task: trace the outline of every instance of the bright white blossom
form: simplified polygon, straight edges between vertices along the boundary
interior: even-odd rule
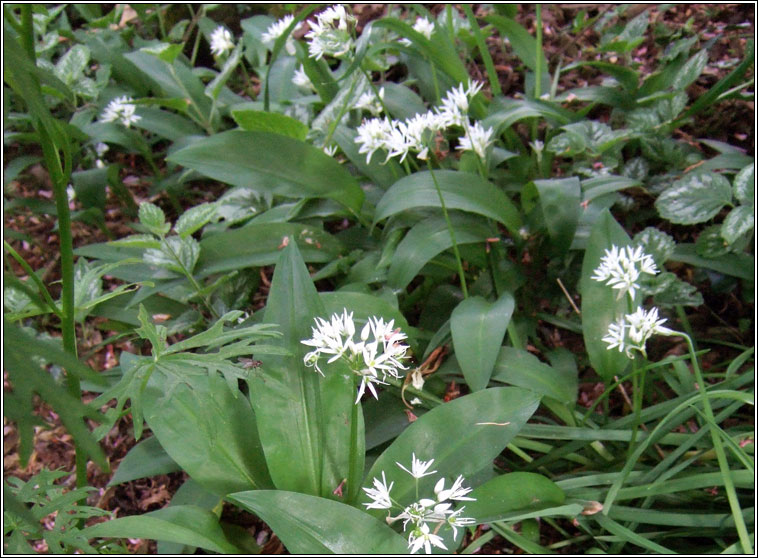
[[[608,349],[618,348],[619,352],[624,352],[632,359],[632,350],[637,350],[646,356],[646,341],[655,334],[664,335],[673,335],[674,331],[662,325],[667,319],[659,319],[658,308],[654,307],[646,312],[642,307],[638,307],[634,313],[625,315],[625,317],[609,325],[609,330],[606,336],[601,339],[608,344]]]
[[[134,123],[140,120],[141,116],[135,114],[136,108],[131,97],[125,96],[111,100],[100,116],[100,122],[111,122],[118,121],[124,126],[128,128]]]
[[[372,500],[372,502],[362,504],[369,509],[390,509],[392,505],[390,496],[390,492],[395,482],[390,483],[388,487],[384,472],[382,472],[382,482],[375,478],[373,480],[374,488],[362,488]]]
[[[397,461],[396,464],[402,469],[410,474],[417,479],[436,473],[436,470],[428,472],[427,471],[431,466],[434,461],[433,459],[426,462],[416,458],[415,453],[412,453],[412,460],[411,469],[410,471]]]
[[[370,164],[371,158],[376,151],[382,149],[387,149],[388,143],[393,130],[393,124],[386,116],[382,119],[374,118],[364,121],[357,129],[357,135],[355,142],[361,144],[359,151],[360,154],[367,154],[366,164]]]
[[[485,130],[479,122],[475,122],[473,125],[469,125],[466,129],[466,136],[459,138],[459,144],[457,149],[463,151],[474,151],[480,158],[484,159],[486,149],[493,141],[493,128],[489,128]]]
[[[384,99],[384,87],[381,87],[378,93],[378,97],[371,91],[367,91],[360,96],[354,105],[354,108],[361,110],[366,110],[375,116],[381,113],[383,109],[383,107],[380,101]]]
[[[423,35],[428,39],[430,39],[434,31],[435,27],[434,23],[425,17],[419,17],[411,28],[415,31]],[[399,42],[409,47],[412,43],[409,39],[403,38]]]
[[[442,101],[442,106],[437,109],[439,116],[445,124],[445,127],[454,126],[464,126],[464,117],[468,114],[470,102],[483,87],[483,83],[469,80],[468,86],[465,90],[462,83],[456,88],[449,90]]]
[[[297,68],[293,74],[292,83],[299,87],[303,89],[315,90],[315,89],[310,79],[305,72],[302,64],[298,69]]]
[[[231,50],[234,48],[233,38],[230,32],[222,26],[218,26],[211,34],[210,39],[210,48],[211,52],[214,56],[218,57]]]
[[[262,42],[272,49],[275,43],[284,33],[294,20],[294,16],[291,15],[287,15],[270,25],[261,37]],[[285,48],[288,54],[293,55],[296,53],[294,41],[290,35],[285,42]]]
[[[641,272],[652,275],[658,274],[658,270],[651,256],[643,253],[641,245],[634,249],[629,246],[619,248],[613,244],[610,250],[606,249],[600,264],[594,271],[593,279],[619,290],[618,299],[622,298],[626,292],[634,301],[635,292],[639,287],[638,281]]]
[[[373,478],[373,488],[362,488],[373,501],[362,504],[369,509],[396,509],[400,511],[394,518],[388,511],[387,523],[391,524],[397,521],[403,521],[403,531],[408,533],[408,546],[410,553],[417,553],[422,547],[427,554],[432,553],[432,546],[447,550],[442,537],[437,534],[445,524],[453,531],[453,540],[457,539],[457,528],[476,523],[473,518],[460,517],[466,506],[453,510],[453,500],[476,500],[465,496],[473,489],[462,486],[463,477],[459,476],[449,490],[444,489],[445,478],[440,478],[435,487],[435,498],[421,498],[407,506],[398,503],[391,498],[390,492],[394,483],[388,486],[384,471],[382,471],[382,480]],[[427,472],[435,460],[424,461],[417,458],[413,452],[410,471],[399,463],[395,464],[415,479],[418,495],[418,479],[435,473],[436,471]]]
[[[356,21],[354,17],[347,13],[343,5],[339,4],[330,7],[316,16],[316,22],[308,21],[311,31],[304,36],[308,41],[309,54],[310,58],[321,59],[325,54],[338,58],[344,56],[355,46],[350,31],[350,25]]]
[[[344,309],[342,314],[334,314],[329,322],[321,318],[315,318],[317,326],[312,328],[312,338],[300,343],[316,348],[304,356],[304,363],[323,375],[319,362],[323,355],[329,356],[328,364],[340,359],[345,360],[351,369],[361,380],[355,404],[359,402],[366,389],[370,391],[374,397],[379,398],[374,384],[386,384],[387,376],[400,378],[400,371],[407,368],[402,361],[407,358],[408,346],[401,342],[408,337],[398,329],[394,329],[394,320],[385,323],[382,318],[370,317],[360,334],[360,342],[354,339],[355,329],[353,314]]]

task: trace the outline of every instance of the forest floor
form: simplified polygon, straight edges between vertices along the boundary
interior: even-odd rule
[[[689,24],[703,42],[716,37],[709,54],[709,66],[687,92],[694,100],[729,72],[730,63],[745,56],[747,38],[755,36],[753,4],[678,4],[660,12],[655,5],[641,4],[628,6],[629,18],[648,9],[652,27],[660,23],[672,29]],[[42,279],[48,286],[61,278],[55,218],[38,209],[53,202],[52,186],[44,168],[38,164],[23,180],[11,181],[3,198],[16,201],[11,212],[4,212],[4,227],[27,239],[7,239],[35,270],[44,269]],[[26,480],[43,469],[74,471],[74,444],[58,417],[46,404],[40,402],[35,410],[46,426],[37,428],[32,456],[24,467],[18,457],[18,436],[14,424],[4,419],[4,477],[13,476]],[[182,473],[161,475],[108,487],[112,473],[105,473],[90,463],[88,469],[88,484],[94,488],[88,503],[109,511],[120,517],[148,512],[164,507],[187,477]],[[543,42],[551,70],[560,61],[563,66],[593,53],[600,37],[589,27],[577,35],[571,31],[573,19],[581,9],[591,16],[612,8],[611,4],[553,4],[543,9]],[[742,148],[749,154],[755,152],[754,101],[735,100],[722,103],[718,110],[703,115],[681,131],[683,139],[690,140],[700,149],[709,149],[696,142],[695,138],[715,139]],[[137,352],[130,342],[101,344],[115,332],[101,331],[96,320],[79,332],[79,353],[94,370],[105,371],[118,364],[117,356],[122,351]],[[130,235],[132,218],[116,197],[108,193],[106,217],[107,231],[81,221],[73,222],[74,243],[77,247]],[[121,154],[117,160],[123,167],[122,180],[137,203],[151,201],[162,206],[171,220],[176,213],[163,195],[151,196],[148,182],[140,177],[150,174],[134,156]],[[504,95],[509,96],[523,92],[523,76],[518,70],[521,64],[514,54],[504,50],[500,38],[491,38],[489,43]],[[130,415],[121,419],[101,443],[113,472],[135,442]],[[226,519],[248,528],[264,546],[265,554],[287,553],[283,546],[264,524],[251,515],[230,507],[225,509]],[[753,318],[753,308],[744,307],[736,298],[707,292],[708,282],[698,286],[711,310],[703,309],[702,323],[708,323],[714,314]],[[643,72],[652,72],[657,66],[663,47],[649,32],[648,37],[634,52],[633,59],[640,64]],[[573,70],[562,75],[558,90],[597,84],[600,76],[591,70]],[[360,26],[385,14],[388,6],[381,4],[353,5]],[[192,205],[214,199],[223,191],[218,185],[194,189],[186,198]],[[493,554],[522,553],[500,537],[496,537],[478,552]],[[588,405],[602,392],[602,384],[586,382],[580,384],[579,402]],[[535,18],[533,5],[521,5],[516,20],[534,35]],[[156,553],[155,541],[128,540],[129,551],[133,553]],[[472,64],[469,69],[471,77],[487,83],[484,65]],[[42,321],[37,324],[54,336],[59,335],[55,321]],[[266,302],[264,291],[254,298],[253,306],[260,307]],[[598,107],[591,117],[603,119],[604,107]],[[24,272],[11,261],[16,276],[22,276]],[[98,394],[85,393],[84,402],[91,401]],[[427,5],[431,11],[444,9],[443,5]],[[45,552],[45,542],[39,541],[37,550]],[[582,551],[575,548],[564,548],[565,552]],[[224,21],[233,30],[236,22]],[[4,389],[11,389],[6,380]]]

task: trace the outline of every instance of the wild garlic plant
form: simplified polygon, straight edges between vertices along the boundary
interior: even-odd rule
[[[475,523],[474,518],[462,517],[465,506],[454,509],[455,502],[476,500],[467,496],[473,489],[463,486],[464,478],[460,474],[449,488],[445,489],[445,477],[440,478],[435,485],[433,498],[418,498],[418,480],[434,474],[438,471],[428,471],[435,460],[421,461],[413,452],[410,470],[397,461],[397,466],[414,478],[416,485],[416,501],[405,507],[392,498],[391,491],[395,482],[387,483],[385,471],[381,472],[382,479],[373,478],[373,488],[363,488],[371,501],[363,504],[368,509],[400,510],[399,514],[393,517],[388,511],[386,522],[390,525],[402,519],[404,532],[408,533],[408,548],[412,554],[423,548],[427,554],[432,553],[432,547],[448,550],[442,538],[438,533],[446,524],[453,533],[453,540],[457,539],[458,529]]]
[[[385,323],[382,318],[370,317],[360,333],[360,341],[354,341],[355,327],[352,311],[349,315],[346,308],[342,314],[333,314],[329,322],[321,318],[315,318],[317,326],[312,328],[313,335],[312,339],[302,340],[301,344],[316,348],[304,356],[305,365],[314,368],[320,375],[325,376],[319,365],[322,356],[329,355],[328,364],[342,358],[361,380],[355,403],[358,403],[367,388],[377,400],[378,395],[374,384],[387,384],[386,377],[401,378],[400,370],[408,368],[401,362],[407,358],[408,346],[401,342],[408,337],[399,329],[394,329],[394,320]]]

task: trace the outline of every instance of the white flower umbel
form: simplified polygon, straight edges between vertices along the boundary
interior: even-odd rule
[[[230,32],[222,26],[218,26],[211,34],[210,39],[210,49],[212,54],[217,57],[221,56],[234,48],[233,38]]]
[[[657,274],[658,270],[651,256],[643,253],[641,245],[634,249],[629,246],[619,248],[614,244],[610,250],[606,249],[600,264],[595,270],[591,278],[619,290],[617,299],[623,298],[624,294],[629,293],[630,299],[634,300],[635,293],[639,286],[637,282],[641,273],[653,275]]]
[[[489,128],[485,130],[479,122],[475,122],[473,125],[469,124],[466,128],[466,135],[460,138],[457,149],[463,151],[474,151],[481,159],[485,159],[485,154],[487,147],[493,142],[493,128]]]
[[[412,476],[417,479],[434,474],[438,471],[433,471],[427,472],[435,460],[423,461],[417,458],[413,452],[412,457],[411,471],[398,462],[395,463],[402,469],[407,472]]]
[[[385,150],[389,151],[390,139],[394,128],[392,122],[386,117],[382,119],[376,118],[365,120],[357,129],[357,136],[354,141],[360,144],[359,153],[367,155],[366,163],[370,164],[371,158],[377,150]]]
[[[366,110],[375,116],[381,114],[383,107],[381,102],[384,98],[384,86],[378,92],[378,97],[372,91],[368,91],[362,94],[354,104],[354,108],[361,110]]]
[[[387,375],[400,379],[400,371],[407,368],[402,361],[407,358],[408,346],[401,342],[407,338],[399,329],[394,329],[394,320],[385,323],[383,319],[371,316],[361,332],[359,342],[354,339],[355,329],[353,314],[344,309],[342,314],[334,314],[329,322],[321,318],[315,318],[317,327],[312,328],[312,338],[300,342],[315,349],[304,356],[304,363],[323,375],[319,362],[324,355],[329,356],[328,364],[342,358],[354,373],[361,378],[356,400],[357,404],[367,388],[377,400],[378,394],[373,384],[386,384]]]
[[[309,55],[312,58],[320,59],[325,55],[341,58],[351,51],[354,45],[350,30],[351,25],[355,23],[355,18],[347,13],[343,5],[339,4],[328,8],[316,16],[316,22],[311,21],[307,22],[311,29],[305,36],[308,41]]]
[[[261,37],[262,42],[271,49],[273,49],[275,43],[284,33],[294,20],[294,16],[290,15],[286,15],[281,19],[270,25]],[[285,42],[285,48],[288,54],[293,55],[296,53],[294,41],[290,35]]]
[[[394,483],[387,486],[386,473],[382,470],[382,480],[373,478],[373,488],[362,488],[373,501],[362,504],[369,509],[395,509],[400,512],[394,517],[388,512],[386,520],[389,525],[402,520],[403,531],[408,533],[408,547],[411,553],[417,553],[422,547],[427,554],[432,553],[432,546],[447,550],[442,537],[437,534],[446,524],[453,532],[453,540],[457,539],[457,528],[475,524],[474,518],[460,517],[466,506],[453,510],[454,501],[467,500],[475,500],[466,496],[472,489],[463,486],[463,477],[459,476],[450,489],[444,490],[445,479],[441,477],[435,486],[435,498],[421,498],[407,506],[402,505],[391,498],[390,491]],[[434,459],[426,461],[417,458],[413,452],[410,470],[401,464],[396,463],[401,469],[413,477],[416,483],[416,493],[418,497],[418,480],[437,472],[427,470],[432,466]]]
[[[625,317],[610,325],[608,333],[602,340],[608,344],[608,349],[618,348],[619,352],[624,352],[632,359],[632,350],[636,350],[646,356],[646,341],[654,335],[675,335],[675,331],[663,326],[667,319],[659,319],[658,308],[654,307],[646,312],[642,307],[638,307],[634,313],[625,315]]]
[[[481,89],[483,85],[482,83],[470,80],[466,89],[462,83],[456,88],[449,90],[442,102],[442,106],[437,108],[437,112],[446,127],[453,126],[464,126],[464,118],[468,114],[470,102]]]
[[[102,122],[111,122],[118,121],[124,126],[128,128],[133,124],[140,120],[141,116],[135,114],[136,108],[131,97],[123,96],[112,100],[105,108],[99,119]]]

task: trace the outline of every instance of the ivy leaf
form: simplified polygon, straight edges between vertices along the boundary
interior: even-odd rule
[[[217,207],[215,203],[204,203],[191,208],[184,212],[174,225],[175,232],[182,238],[186,238],[209,222],[215,215]]]
[[[702,257],[709,258],[717,258],[726,254],[729,252],[729,247],[725,240],[721,235],[722,226],[718,225],[713,225],[704,229],[698,237],[695,245],[697,254]]]
[[[656,207],[660,215],[671,222],[677,224],[695,224],[707,221],[712,218],[727,204],[731,202],[732,196],[732,189],[727,179],[718,174],[707,172],[701,172],[686,175],[664,191],[655,202]]]
[[[654,227],[648,227],[636,234],[633,239],[633,244],[642,246],[645,253],[652,256],[656,264],[660,267],[667,261],[674,252],[675,244],[674,238],[662,231]]]

